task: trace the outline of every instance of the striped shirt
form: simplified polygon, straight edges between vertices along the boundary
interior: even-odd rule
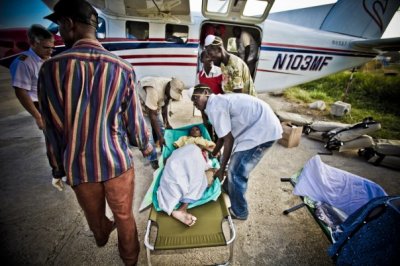
[[[53,171],[53,176],[59,178],[66,175],[68,184],[74,186],[82,183],[106,181],[119,175],[133,167],[132,153],[128,144],[136,145],[142,150],[148,149],[148,132],[134,85],[135,74],[131,65],[117,56],[105,50],[97,40],[83,39],[75,43],[71,49],[52,58],[44,63],[40,71],[38,84],[39,98],[43,117],[45,121],[45,134],[48,158]]]

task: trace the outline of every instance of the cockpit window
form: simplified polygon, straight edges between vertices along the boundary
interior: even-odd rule
[[[98,24],[96,33],[96,37],[100,39],[102,39],[106,37],[106,27],[104,18],[98,17]],[[59,26],[53,22],[46,28],[55,35],[59,33]]]
[[[97,38],[102,39],[106,37],[106,24],[104,19],[100,17],[98,17],[98,23],[96,35]]]
[[[55,34],[57,34],[59,30],[59,26],[53,22],[46,28],[52,33]]]

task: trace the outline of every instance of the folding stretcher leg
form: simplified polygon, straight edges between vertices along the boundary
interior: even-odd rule
[[[303,202],[295,206],[290,208],[283,211],[283,214],[286,215],[301,208],[306,206],[307,205]],[[294,187],[293,180],[292,182],[291,178],[281,178],[281,182],[290,182]]]
[[[306,206],[307,205],[303,202],[304,203],[301,203],[291,208],[287,209],[283,211],[283,214],[287,215],[288,214],[291,212],[295,211],[301,208]]]

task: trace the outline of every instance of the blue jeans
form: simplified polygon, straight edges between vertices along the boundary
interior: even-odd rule
[[[153,150],[151,154],[147,157],[150,162],[153,161],[157,160],[157,151],[154,139],[153,133],[153,129],[151,123],[150,118],[148,115],[144,115],[144,118],[150,133],[149,141],[153,147]],[[164,128],[164,126],[162,117],[160,111],[157,116],[157,122],[161,130],[161,134],[164,135],[165,126]]]
[[[228,170],[227,187],[229,196],[231,201],[231,210],[236,217],[242,219],[247,219],[248,215],[248,208],[247,201],[245,195],[247,188],[247,184],[250,172],[254,169],[266,152],[268,148],[269,148],[273,145],[275,141],[271,141],[259,145],[249,150],[234,152],[231,156],[229,163]]]

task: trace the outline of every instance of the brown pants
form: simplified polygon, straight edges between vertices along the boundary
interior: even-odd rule
[[[120,256],[126,265],[135,265],[138,259],[140,248],[135,220],[133,214],[132,207],[134,187],[134,170],[132,168],[119,176],[105,182],[95,183],[85,183],[72,187],[75,193],[78,201],[85,214],[89,226],[94,235],[97,244],[101,246],[107,242],[109,235],[112,231],[113,223],[106,217],[105,213],[106,199],[113,213],[118,233],[118,245]]]

